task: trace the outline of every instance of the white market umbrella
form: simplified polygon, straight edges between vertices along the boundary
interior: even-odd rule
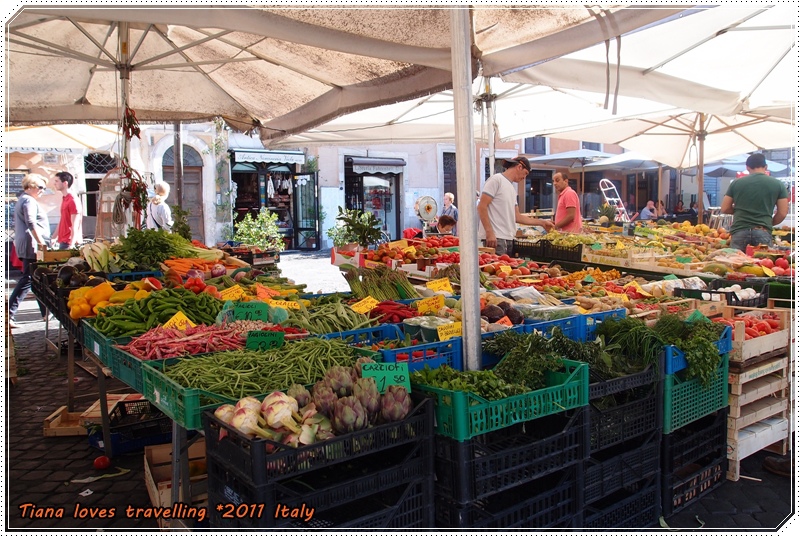
[[[786,147],[792,145],[797,130],[790,120],[769,116],[745,113],[729,117],[690,112],[670,116],[624,119],[588,128],[552,133],[539,133],[545,136],[617,144],[625,148],[650,155],[652,159],[674,168],[688,168],[696,165],[701,170],[707,160],[717,160],[750,151]],[[698,194],[703,192],[703,173],[698,175]]]
[[[594,162],[603,160],[614,156],[614,154],[594,150],[584,149],[577,150],[529,158],[531,165],[540,165],[564,168],[579,168],[581,172],[581,177],[579,186],[579,190],[582,201],[583,199],[585,184],[585,176],[584,169],[586,165]]]
[[[706,164],[703,169],[703,175],[713,177],[737,177],[738,173],[746,172],[746,160],[749,155],[742,155],[736,157]],[[787,165],[767,159],[766,160],[768,171],[777,173],[782,172],[787,169]],[[683,175],[693,176],[697,174],[697,166],[683,171]]]
[[[55,149],[69,149],[83,151],[95,151],[109,148],[120,139],[121,135],[116,125],[78,124],[67,124],[63,125],[27,126],[16,127],[7,125],[3,136],[3,141],[6,152],[17,151],[43,151]]]

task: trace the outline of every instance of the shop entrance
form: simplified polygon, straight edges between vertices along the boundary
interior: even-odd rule
[[[175,184],[174,167],[174,156],[173,147],[168,148],[162,159],[163,175],[163,181],[170,185],[170,194],[166,203],[172,205],[179,205],[182,209],[190,211],[187,219],[193,238],[204,243],[203,191],[202,178],[202,157],[195,149],[187,145],[183,145],[183,175],[181,199],[179,201]]]
[[[381,230],[393,240],[399,238],[400,226],[400,197],[401,173],[405,163],[404,159],[391,158],[345,157],[345,206],[349,211],[354,209],[372,213],[381,223]]]

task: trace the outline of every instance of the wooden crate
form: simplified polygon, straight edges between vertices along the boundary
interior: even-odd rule
[[[37,261],[42,262],[52,262],[65,261],[70,258],[70,250],[50,250],[46,248],[43,250],[37,250],[36,255]]]
[[[66,405],[59,408],[44,420],[43,431],[44,436],[48,437],[59,436],[87,436],[87,430],[80,422],[81,412],[68,412]]]
[[[172,507],[172,443],[158,445],[146,446],[144,454],[144,464],[145,484],[153,507]],[[188,455],[192,495],[191,506],[196,507],[206,506],[208,501],[207,486],[205,439],[200,438],[188,447]],[[159,528],[170,529],[170,520],[158,519]]]
[[[732,481],[738,481],[741,476],[740,469],[742,460],[761,450],[768,450],[783,455],[788,452],[789,430],[789,420],[780,416],[767,418],[749,426],[735,431],[729,429],[727,441],[727,457],[729,462],[726,478]]]
[[[789,318],[789,310],[783,309],[753,308],[726,306],[723,312],[724,318],[734,318],[736,313],[747,312],[770,312],[778,314],[779,330],[772,333],[745,341],[744,323],[735,323],[733,331],[733,348],[729,358],[731,362],[743,362],[760,355],[772,353],[789,347],[791,336],[791,326]]]

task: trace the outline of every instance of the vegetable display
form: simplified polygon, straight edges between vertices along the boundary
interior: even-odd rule
[[[358,313],[348,306],[340,302],[321,305],[311,310],[304,308],[288,311],[289,317],[287,321],[281,324],[306,330],[313,334],[327,334],[358,329],[379,324],[375,320],[364,314]]]
[[[498,400],[528,392],[528,388],[520,384],[512,384],[502,379],[492,371],[458,371],[444,364],[432,371],[427,365],[422,369],[410,374],[410,379],[412,383],[431,387],[457,391],[471,392],[489,401]]]
[[[244,347],[246,340],[245,334],[229,326],[205,325],[180,330],[173,328],[156,327],[135,338],[128,344],[119,346],[119,348],[142,360],[153,360],[220,351],[240,349]]]
[[[356,298],[363,298],[370,296],[380,301],[419,298],[420,294],[414,289],[403,272],[393,270],[383,266],[372,269],[360,269],[352,267],[343,274]]]

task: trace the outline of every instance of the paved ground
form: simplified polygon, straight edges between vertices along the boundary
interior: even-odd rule
[[[108,473],[94,470],[91,461],[101,453],[89,446],[85,437],[43,437],[42,421],[66,401],[66,356],[45,352],[44,329],[34,300],[26,300],[17,317],[24,325],[14,332],[20,372],[16,386],[9,386],[6,392],[5,478],[6,508],[4,515],[6,530],[75,529],[86,531],[131,528],[139,531],[156,529],[153,519],[128,519],[122,513],[126,506],[147,507],[151,504],[144,484],[142,451],[114,458],[114,466],[130,470],[126,475],[80,484],[69,481]],[[773,475],[760,468],[765,453],[759,452],[743,462],[741,473],[757,480],[727,481],[700,500],[667,519],[666,523],[673,529],[694,530],[705,524],[704,529],[750,530],[754,529],[775,530],[794,512],[794,489],[792,480]],[[296,281],[309,284],[309,291],[335,292],[347,290],[346,284],[336,268],[331,266],[326,253],[312,255],[289,253],[283,255],[280,265],[285,275],[292,275]],[[75,382],[78,412],[85,409],[98,398],[96,379],[76,366]],[[41,507],[65,508],[63,518],[41,518],[23,517],[19,507],[27,502]],[[74,519],[73,512],[78,503],[84,507],[116,508],[113,519]],[[119,381],[109,378],[108,390],[130,391]]]

